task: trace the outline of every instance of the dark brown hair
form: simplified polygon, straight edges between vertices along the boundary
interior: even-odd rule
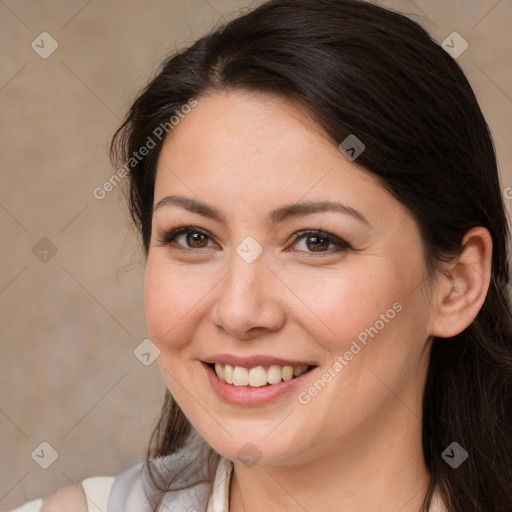
[[[462,236],[473,226],[483,226],[491,232],[493,243],[491,283],[484,303],[473,323],[456,337],[434,340],[423,402],[423,445],[425,461],[450,512],[503,512],[512,510],[512,400],[511,391],[512,361],[512,319],[509,295],[508,239],[509,232],[491,134],[471,88],[459,65],[418,24],[403,15],[368,2],[356,0],[272,0],[217,29],[167,59],[156,76],[138,96],[112,142],[113,162],[125,163],[157,129],[190,100],[218,91],[233,90],[259,91],[294,100],[317,122],[335,146],[353,133],[367,146],[356,162],[373,175],[412,213],[420,228],[429,276],[461,251]],[[131,215],[140,233],[146,256],[149,247],[156,165],[163,139],[131,169],[129,196]],[[149,468],[151,458],[175,452],[186,441],[192,426],[167,390],[161,416],[151,438],[146,461]],[[470,454],[464,464],[453,470],[440,455],[455,440]],[[167,485],[160,480],[161,492]]]

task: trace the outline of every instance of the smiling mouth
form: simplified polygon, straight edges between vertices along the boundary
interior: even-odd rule
[[[298,366],[282,366],[276,365],[264,366],[260,365],[252,368],[248,368],[220,363],[205,363],[213,370],[221,381],[234,386],[247,386],[257,388],[274,385],[284,381],[288,381],[297,378],[317,367],[315,366],[302,365]]]

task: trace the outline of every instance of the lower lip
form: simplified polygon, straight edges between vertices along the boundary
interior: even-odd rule
[[[260,387],[238,386],[228,384],[220,379],[212,368],[207,363],[201,363],[206,371],[207,375],[214,390],[222,399],[231,404],[249,406],[264,405],[272,402],[285,395],[290,393],[303,383],[316,369],[316,367],[298,377],[275,384]]]

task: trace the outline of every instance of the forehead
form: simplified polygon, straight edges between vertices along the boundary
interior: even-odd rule
[[[375,220],[384,220],[376,209],[380,206],[386,215],[395,213],[390,206],[401,207],[400,203],[384,189],[377,179],[355,163],[348,160],[315,122],[299,107],[288,100],[270,95],[239,92],[222,92],[199,98],[196,106],[180,120],[165,139],[158,161],[154,204],[170,193],[202,197],[224,209],[237,204],[253,210],[269,210],[284,203],[297,202],[303,199],[310,201],[329,200],[348,203]]]
[[[217,93],[199,98],[195,107],[174,126],[164,141],[157,167],[158,171],[180,164],[186,165],[190,177],[201,171],[204,179],[216,179],[220,173],[232,173],[233,177],[248,174],[255,180],[260,176],[289,177],[300,178],[304,170],[309,169],[311,175],[318,176],[324,171],[326,163],[342,165],[345,170],[367,181],[377,181],[359,167],[344,158],[335,145],[305,111],[289,100],[271,95],[238,91]]]
[[[173,151],[190,152],[189,156],[195,160],[204,158],[213,163],[217,161],[227,164],[229,159],[234,162],[241,160],[245,163],[244,168],[252,161],[256,164],[266,162],[269,170],[278,164],[277,157],[289,161],[308,159],[313,161],[322,151],[333,151],[333,144],[329,142],[319,126],[311,119],[304,109],[286,99],[266,94],[232,91],[217,93],[199,98],[197,104],[172,130],[164,142],[164,148],[172,147]]]

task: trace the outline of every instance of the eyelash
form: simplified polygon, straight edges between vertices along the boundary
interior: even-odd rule
[[[318,255],[321,257],[334,254],[353,249],[348,243],[332,234],[319,230],[303,230],[294,234],[293,237],[292,242],[296,242],[300,239],[310,236],[328,240],[328,241],[336,246],[335,250],[330,249],[325,251],[298,251]],[[199,228],[192,226],[183,226],[171,230],[156,239],[161,243],[170,246],[178,235],[194,233],[203,235],[211,240],[211,238],[208,233]],[[196,252],[199,250],[205,249],[208,247],[200,248],[187,247],[180,245],[174,246],[174,248],[188,252]]]

